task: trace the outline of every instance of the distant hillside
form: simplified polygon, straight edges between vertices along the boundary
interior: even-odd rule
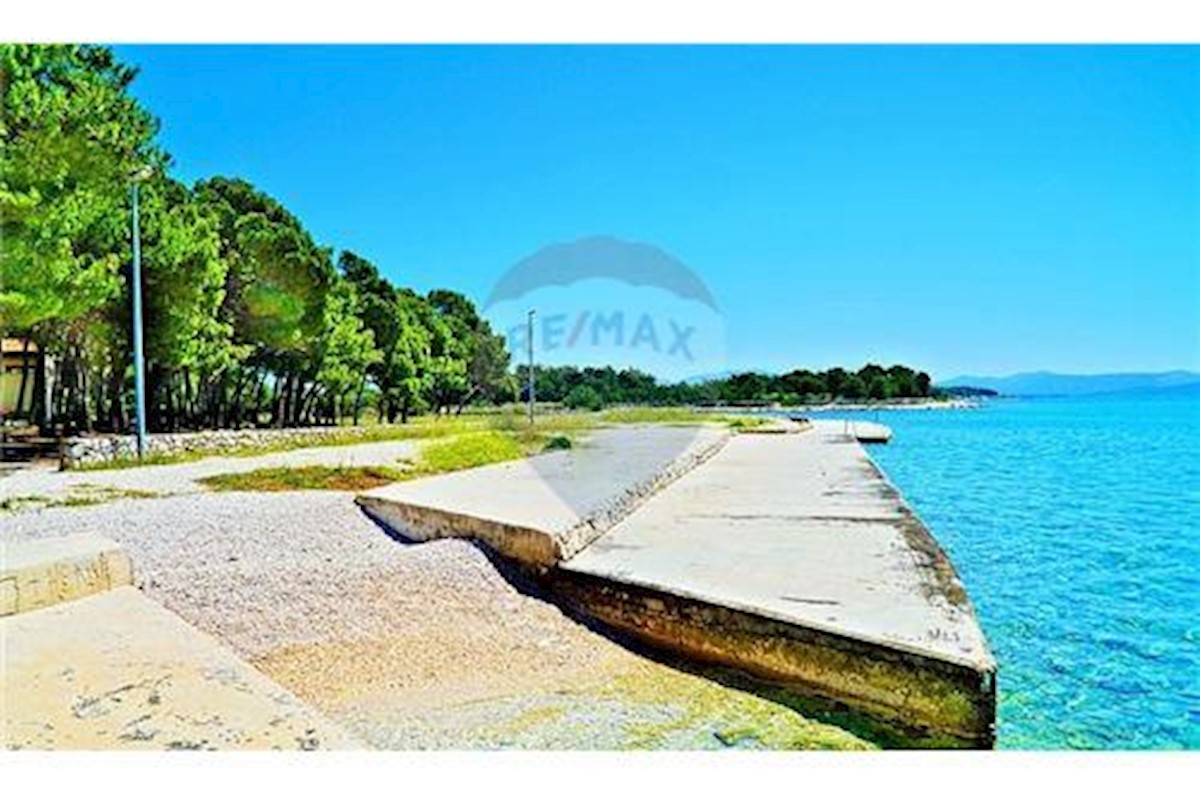
[[[1200,373],[1177,370],[1163,373],[1132,373],[1077,375],[1042,372],[1022,373],[1004,377],[964,375],[939,383],[938,388],[949,388],[966,386],[991,389],[1003,395],[1014,396],[1073,396],[1120,393],[1141,393],[1166,391],[1187,393],[1200,390]]]
[[[997,390],[971,385],[939,385],[936,388],[953,397],[993,397],[998,395]]]

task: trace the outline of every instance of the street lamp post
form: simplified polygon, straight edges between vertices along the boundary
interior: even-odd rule
[[[131,180],[132,224],[132,328],[135,387],[135,401],[137,448],[139,459],[145,456],[147,437],[143,336],[143,311],[141,277],[141,261],[139,215],[139,183],[151,174],[150,168],[146,167],[135,173]]]
[[[534,421],[535,386],[534,367],[534,356],[533,339],[535,310],[531,309],[528,311],[527,334],[528,368],[528,413],[530,426]]]

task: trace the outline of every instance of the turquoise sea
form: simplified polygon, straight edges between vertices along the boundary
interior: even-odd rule
[[[894,428],[893,442],[868,450],[937,537],[963,577],[999,665],[998,745],[1003,748],[1087,748],[1091,749],[1200,748],[1200,396],[1150,396],[989,400],[981,408],[961,411],[887,411],[846,414],[880,421]]]

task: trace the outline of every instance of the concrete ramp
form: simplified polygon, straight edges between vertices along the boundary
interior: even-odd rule
[[[991,746],[994,717],[994,663],[960,580],[935,541],[840,422],[820,422],[808,434],[789,436],[739,436],[703,466],[661,492],[579,554],[563,563],[556,584],[590,615],[663,646],[798,686],[907,728],[934,745]]]
[[[287,749],[358,748],[357,742],[215,640],[151,600],[132,585],[133,571],[129,557],[115,542],[94,535],[82,535],[3,543],[0,584],[3,589],[0,625],[0,746],[9,749],[97,749],[120,748],[177,749]]]
[[[498,552],[528,566],[547,568],[583,549],[644,500],[717,452],[731,436],[724,426],[684,426],[632,425],[598,430],[574,449],[386,486],[360,495],[357,502],[370,514],[406,538],[421,541],[444,537],[466,537],[481,540]]]
[[[222,645],[128,586],[0,619],[0,639],[3,643],[3,670],[0,679],[1,746],[8,749],[339,749],[360,747],[353,739]]]

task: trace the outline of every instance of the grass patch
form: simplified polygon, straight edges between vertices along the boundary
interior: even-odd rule
[[[0,501],[0,512],[16,513],[32,509],[40,509],[62,507],[80,507],[96,505],[122,499],[144,499],[157,498],[165,495],[158,492],[138,489],[129,489],[87,484],[79,484],[70,487],[64,496],[25,495],[7,498]]]
[[[524,457],[529,454],[519,435],[490,430],[457,436],[445,441],[432,442],[422,450],[416,470],[425,475],[455,471]]]
[[[585,412],[571,412],[555,411],[539,412],[535,417],[534,423],[530,425],[527,415],[520,410],[508,410],[486,418],[488,429],[504,432],[517,433],[531,433],[544,436],[585,432],[598,426],[602,422],[598,414]]]
[[[497,422],[494,417],[483,415],[431,416],[413,418],[406,424],[384,424],[361,428],[349,428],[310,440],[269,442],[251,446],[201,448],[184,452],[147,454],[143,459],[125,457],[108,461],[77,465],[73,470],[82,471],[103,471],[153,465],[164,465],[191,462],[210,457],[249,457],[293,450],[399,440],[419,440],[445,437],[488,428]]]
[[[228,491],[274,492],[306,490],[364,491],[404,479],[407,472],[396,467],[380,466],[346,467],[342,466],[309,466],[290,468],[266,468],[243,473],[229,473],[205,477],[198,481],[213,490]]]
[[[31,495],[33,494],[10,497],[0,500],[0,512],[16,513],[29,507],[43,507],[50,504],[53,500],[51,498],[40,495]]]
[[[161,465],[190,462],[214,455],[225,455],[229,452],[211,452],[206,450],[175,453],[151,453],[140,459],[136,457],[120,457],[109,461],[85,463],[67,467],[70,471],[89,472],[126,469],[144,466]]]

